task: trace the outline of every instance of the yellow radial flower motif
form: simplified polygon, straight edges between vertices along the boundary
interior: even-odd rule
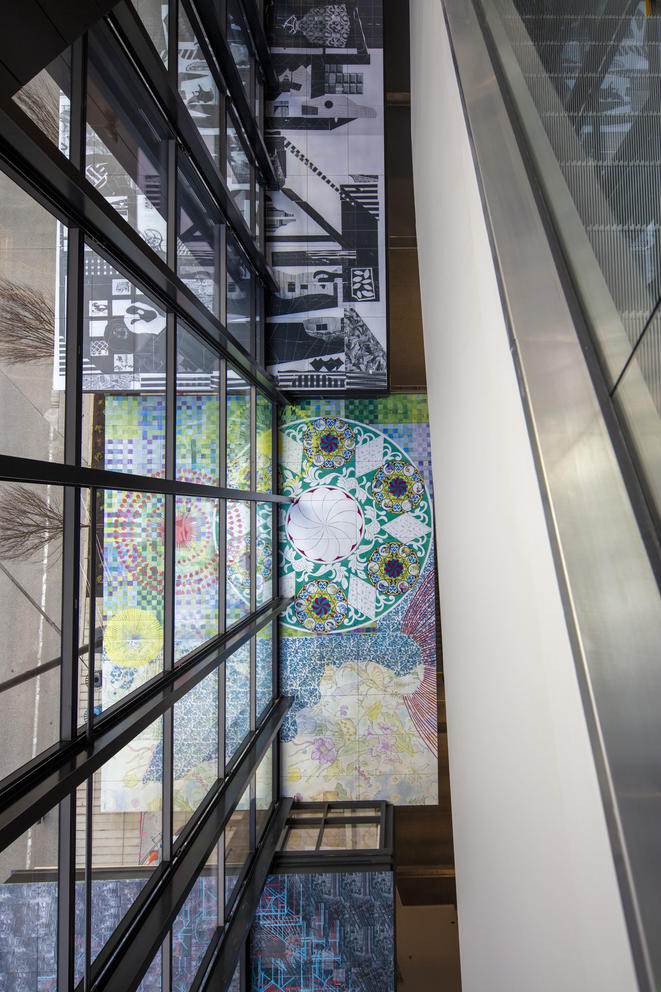
[[[111,660],[120,667],[136,668],[147,664],[155,659],[162,649],[163,633],[161,625],[156,617],[150,612],[135,608],[128,608],[118,613],[110,620],[105,629],[104,640],[104,647]]]

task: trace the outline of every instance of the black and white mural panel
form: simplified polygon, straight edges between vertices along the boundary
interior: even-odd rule
[[[281,89],[279,95],[266,106],[266,132],[280,188],[267,194],[265,212],[267,253],[279,290],[270,298],[265,349],[269,368],[284,389],[318,391],[380,389],[387,388],[387,343],[385,273],[382,0],[348,0],[344,3],[326,3],[315,0],[276,0],[270,28],[273,58]]]

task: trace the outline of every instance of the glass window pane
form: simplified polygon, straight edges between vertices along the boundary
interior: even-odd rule
[[[272,623],[260,629],[256,636],[256,715],[258,720],[271,702],[273,697],[273,646],[274,624]]]
[[[218,778],[218,672],[214,671],[174,705],[173,786],[174,836],[178,835]]]
[[[236,206],[249,228],[251,224],[250,210],[251,170],[250,163],[242,145],[237,129],[234,124],[231,116],[228,112],[226,129],[227,141],[227,162],[226,175],[228,187]]]
[[[219,358],[217,354],[183,326],[179,325],[177,331],[177,392],[176,475],[178,479],[212,485],[219,484]]]
[[[256,836],[259,837],[261,830],[264,826],[273,801],[273,746],[272,744],[256,770],[255,780]]]
[[[227,241],[227,308],[226,325],[228,330],[234,337],[248,352],[252,354],[251,312],[252,304],[252,274],[244,255],[235,238],[228,232]]]
[[[228,628],[250,612],[250,562],[251,554],[250,509],[249,502],[229,500],[226,503],[226,624]]]
[[[225,740],[225,760],[228,764],[247,735],[250,730],[250,643],[248,642],[235,651],[226,661],[225,682],[226,719]]]
[[[32,79],[17,91],[12,98],[21,109],[28,115],[41,131],[62,153],[68,157],[70,141],[70,99],[71,85],[70,62],[70,51],[69,49],[50,63]]]
[[[83,397],[82,463],[96,468],[150,476],[162,475],[165,467],[165,411],[166,313],[133,283],[87,246],[84,261]]]
[[[102,651],[102,706],[104,710],[162,671],[163,663],[163,598],[164,542],[164,496],[155,494],[133,492],[105,491],[98,517],[97,546],[103,565],[97,571],[97,592],[102,610],[103,638]]]
[[[65,364],[67,230],[49,213],[0,171],[0,198],[2,205],[0,220],[0,370],[2,374],[0,394],[0,415],[5,426],[0,446],[4,454],[55,461],[63,460]]]
[[[162,799],[162,720],[158,719],[110,760],[93,776],[92,855],[92,916],[91,920],[92,960],[96,957],[151,876],[161,859]]]
[[[108,202],[162,259],[166,258],[167,238],[167,143],[169,132],[155,105],[137,76],[131,69],[105,24],[97,24],[88,34],[87,123],[85,176]]]
[[[248,787],[230,818],[225,829],[225,902],[226,908],[231,902],[233,892],[251,852],[250,833],[250,787]]]
[[[320,849],[324,850],[341,849],[345,850],[364,849],[374,849],[379,847],[379,824],[356,824],[355,825],[329,826],[325,827]]]
[[[273,505],[269,503],[257,503],[256,514],[257,531],[256,540],[256,599],[258,607],[266,603],[272,598],[273,592],[272,533],[273,523]]]
[[[256,468],[257,472],[256,489],[261,492],[272,493],[273,476],[272,467],[273,439],[272,429],[273,417],[273,407],[271,401],[258,390],[256,396]]]
[[[218,595],[219,591],[219,504],[217,500],[206,499],[189,496],[177,496],[175,516],[175,662],[219,633]]]
[[[218,924],[218,878],[217,857],[215,852],[203,868],[172,927],[172,992],[187,992],[191,985]]]
[[[251,489],[251,436],[250,413],[250,387],[228,364],[227,371],[226,426],[226,484],[228,488]]]
[[[250,67],[251,63],[247,32],[245,28],[242,14],[237,0],[228,0],[227,7],[227,34],[232,55],[250,102]]]
[[[215,80],[189,20],[184,11],[182,5],[179,5],[178,68],[178,86],[179,92],[200,134],[217,166],[220,161],[220,94]]]
[[[24,989],[36,992],[55,988],[57,969],[57,912],[58,890],[57,872],[58,856],[58,818],[56,809],[49,812],[41,822],[34,825],[0,854],[0,932],[2,936],[2,953],[0,957],[0,988],[8,990]]]
[[[102,538],[103,500],[102,493],[97,493],[95,507],[91,503],[92,493],[87,489],[80,489],[80,527],[79,636],[78,695],[78,727],[84,725],[89,720],[90,696],[93,714],[101,714],[102,707],[103,637],[103,595],[97,595],[103,588],[99,585],[103,562],[99,542]],[[94,509],[98,514],[94,519]]]
[[[62,490],[58,487],[4,483],[0,485],[0,594],[3,607],[3,658],[0,674],[0,706],[3,716],[0,740],[0,778],[4,777],[59,740],[59,694],[61,655],[60,625],[61,615]]]
[[[241,992],[241,967],[242,969],[241,958],[237,964],[237,965],[230,984],[228,987],[227,992]]]
[[[315,850],[319,834],[319,827],[312,827],[308,828],[291,828],[287,836],[283,850],[292,851],[298,851]]]
[[[148,970],[137,989],[136,992],[161,992],[162,988],[162,950],[160,949],[150,965]]]
[[[88,782],[84,782],[76,791],[76,826],[74,863],[76,872],[75,879],[74,908],[74,980],[76,984],[84,979],[86,971],[86,944],[85,939],[87,924],[86,885],[85,879],[86,857],[87,796]]]
[[[165,66],[168,66],[168,3],[161,0],[130,0],[151,39]]]
[[[215,315],[219,317],[219,272],[220,242],[220,216],[207,198],[202,199],[189,177],[180,171],[178,177],[177,273],[201,303]]]

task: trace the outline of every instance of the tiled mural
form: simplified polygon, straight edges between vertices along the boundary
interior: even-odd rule
[[[265,132],[281,188],[266,193],[265,220],[267,255],[279,287],[268,306],[266,353],[270,370],[284,388],[330,392],[337,389],[385,389],[387,382],[385,271],[382,0],[274,0],[269,41],[281,92],[266,108]]]
[[[281,691],[296,698],[282,732],[283,793],[305,800],[387,800],[397,804],[421,804],[437,802],[436,628],[431,466],[426,398],[418,395],[369,400],[306,401],[286,410],[281,429],[282,490],[294,499],[281,520],[281,593],[296,597],[281,619]]]
[[[294,989],[298,992],[321,992],[332,989],[348,992],[391,992],[394,988],[394,904],[393,875],[387,872],[300,874],[270,876],[267,880],[257,912],[251,938],[251,992],[283,992]]]

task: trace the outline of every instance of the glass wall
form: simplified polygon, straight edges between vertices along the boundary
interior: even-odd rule
[[[207,820],[234,788],[212,846],[191,867],[191,885],[138,986],[142,992],[186,992],[236,903],[275,798],[274,746],[260,735],[276,691],[277,615],[272,578],[274,506],[285,499],[274,494],[273,427],[277,395],[257,358],[265,261],[254,241],[256,171],[243,117],[228,134],[227,103],[254,91],[254,55],[242,56],[242,15],[228,36],[224,8],[221,21],[242,75],[227,89],[221,63],[228,49],[211,44],[204,18],[220,16],[205,5],[134,0],[100,22],[17,93],[12,112],[23,125],[22,163],[39,128],[54,183],[47,201],[39,164],[15,172],[4,158],[0,179],[0,586],[5,635],[0,668],[0,801],[13,812],[0,829],[0,987],[44,992],[90,986],[115,952],[122,926],[139,946],[138,913],[162,892]],[[17,810],[26,789],[37,805]]]

